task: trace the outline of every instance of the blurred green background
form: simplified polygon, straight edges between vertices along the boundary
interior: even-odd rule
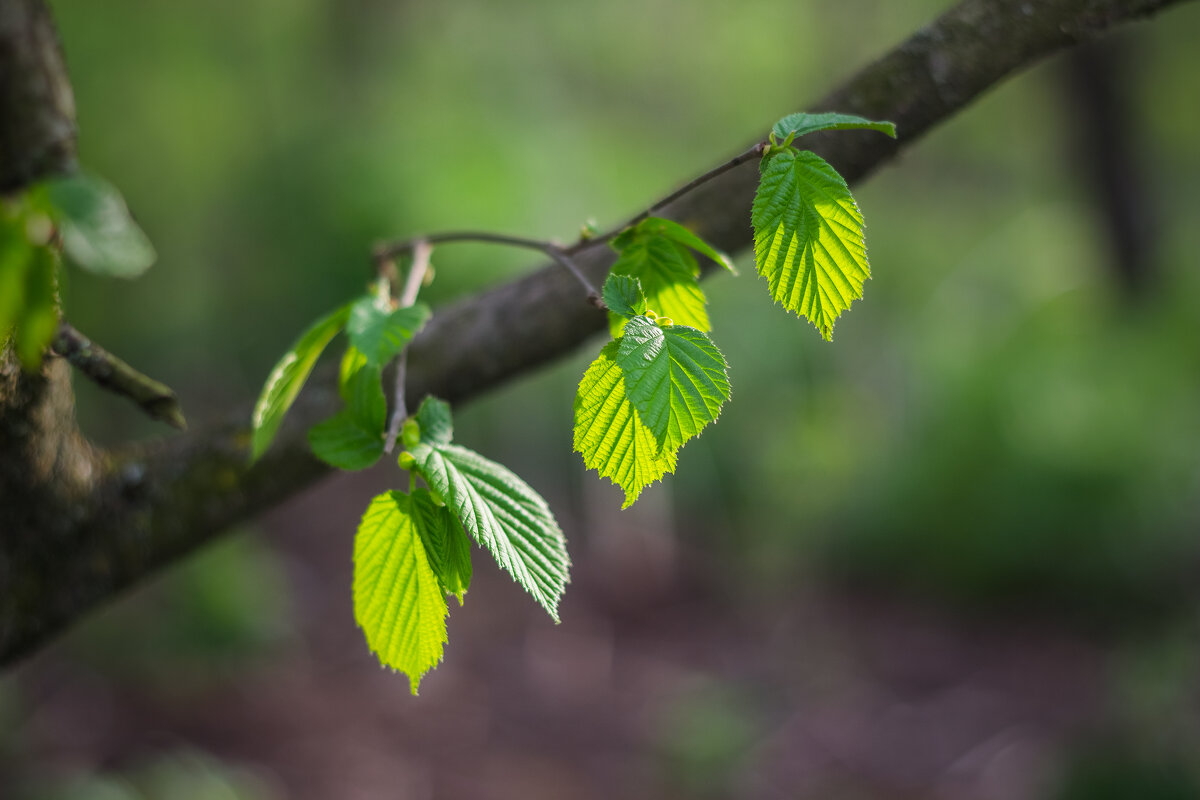
[[[485,617],[452,627],[446,665],[429,679],[432,705],[465,695],[453,668],[511,667],[471,703],[502,741],[516,717],[499,697],[537,672],[543,645],[557,664],[613,664],[608,689],[647,696],[579,742],[588,759],[536,743],[502,756],[480,744],[481,782],[457,784],[416,744],[406,755],[402,794],[372,790],[355,756],[332,762],[326,776],[342,797],[608,797],[612,768],[632,774],[619,796],[1199,798],[1196,576],[1200,522],[1200,145],[1200,7],[1188,5],[1115,35],[1085,60],[1055,59],[1001,86],[857,188],[874,275],[830,344],[771,304],[745,253],[740,276],[709,281],[714,337],[730,360],[735,399],[714,428],[682,453],[678,473],[621,516],[619,492],[586,473],[569,446],[573,387],[599,344],[459,412],[459,439],[522,473],[560,512],[580,576],[565,599],[563,627],[536,626],[474,646]],[[588,217],[610,225],[734,152],[942,11],[945,3],[807,0],[436,3],[365,0],[51,0],[77,95],[81,162],[118,185],[161,256],[148,276],[131,284],[71,273],[65,310],[79,329],[178,390],[193,427],[249,403],[276,358],[311,318],[364,288],[372,242],[453,227],[570,240]],[[235,718],[239,692],[301,658],[316,692],[348,678],[318,665],[364,651],[348,614],[319,621],[338,645],[314,644],[314,597],[348,596],[348,540],[369,489],[399,479],[388,467],[320,489],[325,516],[283,511],[89,622],[0,688],[0,770],[23,797],[320,797],[298,765],[187,722],[177,699],[219,690]],[[518,276],[536,263],[524,252],[466,244],[437,251],[433,304]],[[77,383],[84,429],[104,443],[162,435],[120,401]],[[112,753],[63,744],[62,731],[86,720],[98,692],[110,718],[153,719]],[[1141,238],[1125,281],[1096,165],[1125,174],[1116,191]],[[1108,90],[1116,123],[1089,120],[1088,86]],[[86,697],[44,717],[49,686],[73,686]],[[538,725],[592,726],[583,701]],[[414,727],[415,702],[392,693],[385,704]],[[992,698],[977,707],[952,691]],[[165,703],[172,723],[146,711]]]

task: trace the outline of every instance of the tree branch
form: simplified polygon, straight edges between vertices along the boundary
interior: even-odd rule
[[[115,393],[126,397],[145,411],[150,417],[164,422],[180,430],[188,428],[176,394],[169,387],[139,372],[124,361],[93,342],[68,323],[62,322],[52,345],[53,351],[98,385]]]
[[[10,662],[35,648],[99,602],[236,523],[305,488],[327,471],[308,454],[303,432],[308,424],[333,412],[337,396],[334,379],[328,373],[305,392],[270,452],[252,468],[247,463],[249,409],[240,413],[235,424],[179,437],[130,454],[110,455],[86,497],[75,508],[55,512],[68,520],[52,538],[29,524],[5,527],[0,542],[0,662]],[[857,132],[813,136],[807,142],[854,184],[937,124],[953,115],[1007,75],[1065,47],[1096,38],[1116,24],[1145,16],[1184,0],[965,0],[809,109],[841,111],[897,123],[899,141]],[[605,326],[605,315],[583,301],[573,277],[555,266],[443,308],[413,343],[409,355],[407,395],[411,402],[429,392],[459,404],[571,351]],[[754,168],[735,167],[662,205],[661,214],[683,222],[718,247],[733,252],[750,244],[749,210],[757,177]],[[605,247],[581,249],[574,263],[594,285],[601,282],[614,257]],[[4,494],[0,509],[14,499]]]

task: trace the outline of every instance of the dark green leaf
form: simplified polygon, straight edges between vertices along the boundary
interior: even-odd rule
[[[506,468],[468,449],[451,444],[434,446],[423,442],[410,451],[420,475],[445,500],[469,534],[495,557],[498,563],[557,621],[557,605],[567,581],[569,564],[564,537],[545,501],[527,484]]]
[[[365,355],[368,364],[382,367],[398,355],[430,317],[429,307],[419,303],[408,307],[391,310],[386,299],[368,296],[354,303],[346,327],[351,344]]]
[[[364,469],[373,465],[381,457],[384,447],[384,429],[386,422],[386,402],[381,383],[381,370],[377,367],[362,365],[347,381],[343,390],[348,406],[332,417],[314,426],[309,430],[308,439],[314,453],[320,459],[337,468],[351,471]]]
[[[453,425],[450,407],[447,403],[435,397],[427,396],[423,401],[414,418],[418,423],[420,431],[420,440],[425,443],[433,445],[449,444],[452,440],[453,432]]]
[[[730,395],[726,363],[721,353],[702,331],[682,326],[660,327],[644,316],[631,319],[619,344],[616,359],[624,375],[627,394],[642,421],[653,433],[661,453],[676,450],[716,418]]]
[[[49,181],[43,185],[61,234],[64,252],[73,263],[95,273],[126,278],[136,277],[152,265],[157,257],[152,244],[131,216],[120,192],[105,180],[93,175],[80,173]]]
[[[608,276],[603,287],[603,297],[605,304],[612,313],[624,318],[643,314],[647,310],[646,301],[639,279],[626,274],[618,274],[614,272]]]
[[[896,139],[896,131],[894,123],[873,121],[857,116],[835,113],[821,113],[815,114],[799,112],[787,116],[778,121],[772,129],[772,135],[778,143],[784,142],[789,136],[795,139],[811,133],[827,130],[866,129],[882,132]]]
[[[607,478],[625,490],[624,509],[637,499],[642,489],[660,479],[664,474],[673,472],[676,465],[676,450],[661,450],[655,436],[640,419],[628,397],[623,373],[616,361],[619,341],[608,343],[585,373],[580,383],[574,405],[574,449],[582,454],[586,466],[597,470],[601,477]]]
[[[455,595],[461,606],[470,585],[472,574],[469,537],[448,507],[437,502],[427,489],[417,489],[411,493],[411,504],[418,521],[418,529],[421,535],[433,569],[445,593]]]

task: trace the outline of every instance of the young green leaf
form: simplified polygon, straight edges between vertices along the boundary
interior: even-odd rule
[[[363,365],[350,376],[343,387],[343,396],[348,406],[332,417],[313,426],[307,434],[310,445],[316,457],[337,468],[350,471],[365,469],[378,461],[384,450],[384,429],[386,422],[386,402],[381,383],[381,371],[379,367]]]
[[[56,305],[56,276],[58,265],[58,254],[47,246],[35,247],[29,260],[26,278],[23,308],[16,325],[15,341],[17,354],[26,371],[34,371],[41,367],[43,354],[53,339],[59,323],[59,317]]]
[[[637,227],[643,233],[652,235],[656,234],[664,236],[679,244],[696,251],[707,257],[733,274],[737,274],[737,270],[729,256],[713,247],[683,225],[668,219],[655,217],[649,217],[641,222]]]
[[[706,330],[711,326],[705,308],[706,298],[698,283],[699,269],[695,259],[687,249],[662,235],[655,234],[636,237],[629,241],[612,267],[612,274],[634,277],[638,280],[645,295],[645,307],[680,324]],[[620,336],[627,317],[614,313],[609,315],[610,331],[615,338]]]
[[[351,399],[354,386],[354,379],[360,369],[367,365],[366,356],[355,347],[349,346],[344,353],[339,368],[339,395],[343,401],[349,403]]]
[[[416,469],[429,486],[443,498],[473,538],[493,554],[499,564],[558,622],[557,605],[568,580],[569,561],[563,535],[545,501],[527,484],[506,468],[468,449],[452,444],[433,445],[423,442],[410,450]]]
[[[433,569],[421,523],[422,515],[414,512],[411,497],[399,492],[388,492],[374,498],[366,510],[355,536],[354,552],[353,602],[356,621],[365,633],[368,645],[384,665],[408,674],[412,693],[416,695],[421,677],[441,660],[447,639],[446,618],[448,611],[444,592]]]
[[[826,340],[831,340],[835,319],[857,298],[861,298],[863,283],[870,275],[865,246],[862,217],[845,181],[830,165],[814,153],[787,148],[770,155],[763,161],[761,180],[752,206],[755,256],[758,272],[767,278],[772,297],[790,311],[808,318]]]
[[[674,472],[677,452],[674,448],[661,451],[653,434],[640,419],[627,396],[623,372],[617,362],[618,341],[608,343],[585,373],[579,386],[574,405],[574,449],[583,456],[585,464],[623,489],[625,493],[623,508],[629,507],[638,497],[643,488],[660,479],[664,474]]]
[[[93,175],[79,173],[49,181],[44,184],[46,197],[49,201],[62,238],[64,252],[70,260],[82,268],[100,274],[125,278],[137,277],[150,267],[156,259],[156,253],[150,241],[133,219],[120,192],[105,180]]]
[[[716,418],[730,394],[726,363],[721,353],[704,333],[693,328],[676,325],[661,327],[643,315],[629,321],[617,350],[616,360],[623,373],[627,394],[639,417],[653,434],[660,454],[676,450]]]
[[[427,396],[422,402],[414,418],[419,426],[420,441],[436,446],[451,443],[453,435],[453,425],[450,407],[447,403],[435,397]]]
[[[355,302],[352,307],[346,329],[351,345],[363,353],[368,364],[382,367],[398,355],[429,318],[431,310],[425,305],[420,303],[393,311],[385,305],[388,301],[368,295]]]
[[[418,524],[432,568],[438,578],[444,593],[454,595],[461,606],[470,585],[472,574],[469,538],[454,514],[444,505],[438,503],[427,489],[417,489],[411,493],[411,506],[418,519]]]
[[[827,130],[866,129],[882,132],[896,139],[895,125],[890,122],[872,121],[858,116],[836,113],[820,113],[816,114],[800,112],[788,115],[777,122],[773,128],[771,134],[776,143],[793,140],[810,133]]]
[[[256,404],[252,419],[252,461],[261,457],[273,439],[282,420],[294,401],[321,353],[329,342],[345,326],[351,306],[346,305],[321,318],[308,328],[274,367]]]
[[[641,285],[638,279],[628,275],[611,273],[605,281],[602,292],[605,304],[612,313],[623,318],[635,316],[645,313],[647,306]]]

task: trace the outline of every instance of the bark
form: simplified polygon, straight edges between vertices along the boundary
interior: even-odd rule
[[[80,488],[65,492],[75,503],[8,517],[0,531],[0,663],[12,662],[118,591],[244,519],[303,489],[327,472],[307,452],[304,427],[334,410],[337,402],[332,376],[324,374],[307,390],[270,452],[254,467],[247,466],[249,407],[230,425],[183,435],[139,452],[78,457],[77,462],[91,467]],[[832,109],[896,122],[900,135],[898,142],[870,132],[841,132],[805,140],[855,184],[939,122],[951,117],[1007,75],[1061,49],[1099,37],[1116,24],[1146,16],[1184,0],[966,0],[852,78],[809,110]],[[605,316],[589,304],[575,279],[560,266],[549,266],[514,282],[464,299],[439,311],[411,348],[408,363],[409,408],[427,392],[459,404],[571,351],[605,326]],[[723,249],[737,252],[750,244],[749,209],[758,175],[752,162],[731,171],[670,204],[662,214],[683,222]],[[580,252],[575,261],[594,284],[600,285],[613,257],[606,246]],[[44,448],[15,449],[23,440],[13,435],[0,442],[6,463],[47,452]],[[37,505],[44,501],[1,485],[2,507]],[[68,443],[76,438],[70,425],[57,433],[30,428],[29,436]],[[55,405],[61,386],[39,395],[45,410]],[[0,385],[0,418],[16,407]],[[37,0],[2,0],[6,5],[41,9]],[[55,406],[54,419],[64,420],[68,409]]]

